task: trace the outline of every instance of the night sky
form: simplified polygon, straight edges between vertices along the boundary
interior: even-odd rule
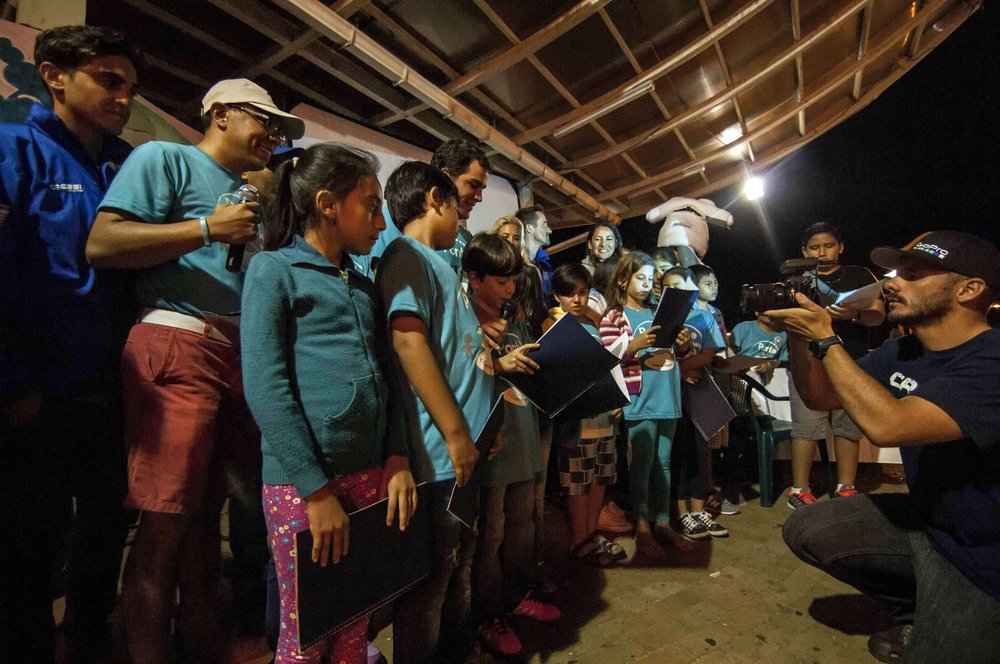
[[[711,245],[704,262],[716,268],[720,283],[719,305],[730,327],[744,318],[738,310],[739,285],[777,280],[777,267],[784,258],[799,257],[799,233],[815,221],[826,221],[842,227],[847,251],[840,262],[867,265],[870,248],[884,244],[900,246],[924,231],[945,228],[976,233],[1000,242],[1000,72],[1000,7],[991,4],[971,17],[943,43],[858,114],[763,172],[767,190],[759,210],[742,198],[742,185],[729,187],[707,197],[733,214],[736,222],[731,230],[711,229]],[[648,249],[655,245],[657,228],[640,218],[623,221],[621,228],[626,246]],[[555,255],[553,262],[583,258],[581,247]],[[553,233],[553,244],[580,233],[579,228]]]

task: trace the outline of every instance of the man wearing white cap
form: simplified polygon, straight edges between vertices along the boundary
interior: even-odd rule
[[[789,330],[792,373],[800,394],[810,409],[827,410],[843,407],[875,446],[900,447],[910,493],[860,494],[818,504],[794,513],[784,524],[783,535],[790,549],[803,560],[862,591],[888,601],[896,627],[871,637],[868,650],[881,662],[1000,662],[1000,343],[1000,330],[988,327],[985,314],[1000,290],[1000,253],[991,241],[955,230],[925,233],[903,248],[879,247],[870,253],[873,263],[899,272],[885,286],[889,322],[912,329],[912,334],[890,342],[855,362],[832,331],[830,313],[798,294],[799,308],[765,312],[765,317]]]
[[[244,273],[225,270],[229,244],[243,244],[255,237],[259,204],[240,202],[235,195],[243,172],[263,169],[279,142],[303,137],[303,121],[278,109],[265,89],[246,79],[220,81],[210,89],[201,102],[205,136],[196,146],[151,141],[135,150],[125,163],[101,204],[86,248],[87,258],[95,267],[137,270],[137,294],[144,311],[131,332],[122,358],[128,452],[128,507],[143,510],[124,573],[123,590],[127,638],[133,662],[168,662],[170,621],[175,587],[180,587],[184,639],[199,661],[225,661],[225,641],[218,614],[214,580],[219,554],[219,514],[229,486],[260,472],[256,430],[243,396],[239,351],[229,330],[224,332],[209,322],[215,314],[233,314],[239,311]]]

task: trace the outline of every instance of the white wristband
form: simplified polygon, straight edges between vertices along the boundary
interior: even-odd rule
[[[206,217],[203,216],[199,218],[200,228],[203,241],[205,247],[212,245],[212,241],[208,224]]]

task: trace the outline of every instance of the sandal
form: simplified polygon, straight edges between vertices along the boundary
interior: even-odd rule
[[[598,544],[611,556],[614,561],[622,561],[627,560],[628,555],[625,549],[620,544],[608,539],[602,535],[596,533],[592,539],[592,540]]]
[[[589,538],[572,549],[569,553],[571,557],[596,567],[606,568],[613,565],[615,561],[611,554],[607,551],[598,543]]]

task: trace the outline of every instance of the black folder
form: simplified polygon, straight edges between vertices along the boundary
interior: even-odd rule
[[[620,359],[610,352],[598,341],[572,316],[564,315],[537,341],[540,347],[527,353],[540,367],[533,375],[516,373],[506,374],[501,377],[522,392],[540,410],[552,417],[558,414],[593,385],[607,375],[612,368],[620,363]]]
[[[705,440],[710,439],[736,416],[732,407],[704,366],[699,370],[700,374],[698,382],[692,383],[684,383],[682,401],[684,409],[693,425]]]
[[[480,484],[480,469],[501,430],[503,422],[505,400],[501,395],[494,404],[486,422],[476,437],[475,443],[479,456],[471,478],[461,487],[454,485],[447,509],[453,515],[468,527],[472,527],[479,509],[478,503]]]
[[[685,321],[693,306],[698,294],[697,290],[688,290],[672,288],[663,288],[661,298],[653,317],[652,325],[661,327],[657,330],[654,348],[671,348],[684,325]]]
[[[591,386],[579,397],[570,403],[561,413],[561,417],[571,419],[582,419],[591,417],[623,407],[632,401],[628,394],[622,370],[619,365],[614,367]],[[623,356],[628,343],[628,336],[623,334],[616,343],[609,347],[610,351],[618,357]]]
[[[404,533],[399,531],[398,518],[390,528],[385,525],[387,499],[350,514],[350,552],[336,565],[329,562],[325,568],[311,561],[313,538],[309,529],[296,534],[296,558],[298,621],[298,638],[303,650],[323,641],[335,632],[396,599],[428,576],[430,571],[430,533],[427,515],[427,483],[418,486],[418,508]]]

